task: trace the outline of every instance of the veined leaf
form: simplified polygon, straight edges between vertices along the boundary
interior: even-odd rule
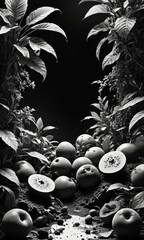
[[[13,29],[18,28],[18,26],[9,27],[5,26],[2,26],[0,29],[0,35],[3,34],[7,33],[8,32]]]
[[[131,130],[134,126],[134,125],[140,121],[140,120],[144,118],[144,110],[141,111],[134,115],[129,124],[129,131],[131,131]]]
[[[126,39],[131,30],[134,26],[136,22],[136,18],[128,18],[124,16],[123,16],[119,18],[118,18],[115,23],[115,28],[117,32],[121,37]]]
[[[121,54],[121,52],[118,52],[118,53],[112,50],[104,59],[102,63],[102,69],[106,68],[105,67],[114,63],[118,60]]]
[[[23,47],[17,44],[14,44],[14,46],[24,57],[29,58],[30,57],[29,50],[25,47]]]
[[[91,114],[94,119],[94,120],[102,122],[101,121],[101,119],[97,113],[93,111],[91,111]]]
[[[45,30],[57,32],[61,34],[67,39],[66,35],[63,29],[58,26],[57,24],[44,22],[45,23],[42,23],[32,26],[31,29],[36,30]]]
[[[25,14],[28,6],[28,0],[5,0],[5,4],[7,8],[11,13],[13,16],[15,20],[16,21],[20,20]]]
[[[32,157],[36,158],[43,162],[47,164],[49,163],[48,159],[42,154],[38,152],[34,151],[30,152],[27,154]]]
[[[45,64],[42,60],[42,59],[32,52],[30,50],[30,57],[28,58],[24,58],[22,55],[19,60],[19,61],[22,65],[26,65],[30,68],[41,74],[43,77],[43,82],[45,79],[47,74],[47,70]]]
[[[30,37],[29,42],[30,47],[35,51],[39,51],[41,49],[47,51],[49,53],[50,53],[55,56],[56,60],[57,58],[57,56],[55,51],[52,46],[47,43],[47,42],[40,38],[36,37]]]
[[[56,8],[50,7],[44,6],[46,7],[41,7],[33,11],[27,16],[26,20],[26,24],[29,25],[29,26],[34,24],[42,20],[52,13],[52,12],[56,11],[60,11],[60,10]]]
[[[87,39],[92,36],[96,35],[101,32],[105,32],[110,30],[111,29],[109,24],[106,22],[102,22],[104,23],[101,23],[97,25],[93,28],[92,29],[89,33],[87,37]]]
[[[84,17],[84,19],[93,15],[98,14],[104,14],[106,18],[107,17],[114,15],[109,11],[107,9],[105,5],[106,4],[99,4],[97,5],[96,5],[90,8],[89,10]]]
[[[41,117],[39,118],[38,119],[36,123],[36,126],[39,132],[40,131],[44,128],[42,127],[44,127],[43,122]]]
[[[144,97],[136,97],[136,98],[127,103],[121,107],[120,107],[118,111],[124,110],[137,104],[138,103],[142,102],[143,100],[144,102]]]
[[[0,130],[0,136],[5,143],[10,147],[16,151],[18,147],[18,142],[15,136],[11,131],[7,130]]]

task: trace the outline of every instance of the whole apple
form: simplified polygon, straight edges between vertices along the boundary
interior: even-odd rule
[[[114,231],[119,238],[123,238],[134,237],[138,235],[140,233],[142,225],[142,221],[141,218],[137,212],[131,208],[122,208],[115,214],[112,220],[112,227]]]
[[[29,162],[25,160],[23,160],[16,162],[14,165],[14,170],[20,182],[26,182],[29,176],[32,174],[36,173],[34,167]]]
[[[28,212],[22,209],[18,208],[14,208],[5,213],[4,217],[3,215],[2,224],[2,231],[8,236],[18,238],[25,238],[30,232],[33,225],[33,222],[31,217]]]

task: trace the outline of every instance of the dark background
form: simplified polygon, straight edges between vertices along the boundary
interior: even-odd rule
[[[91,85],[92,82],[102,77],[105,73],[101,71],[101,63],[97,60],[95,55],[96,45],[96,38],[90,38],[87,42],[86,38],[88,33],[94,25],[95,18],[89,18],[85,20],[82,20],[85,14],[93,4],[85,3],[78,5],[79,0],[28,0],[29,6],[27,12],[28,13],[38,8],[38,7],[47,6],[58,8],[61,10],[62,14],[58,12],[53,13],[43,21],[56,23],[58,25],[65,31],[68,41],[60,34],[44,31],[37,32],[37,36],[41,37],[54,47],[58,57],[58,63],[56,63],[55,58],[51,55],[45,52],[42,52],[41,56],[47,67],[47,79],[42,83],[42,76],[32,70],[31,75],[31,79],[35,81],[36,85],[34,90],[30,89],[26,90],[22,104],[35,108],[34,116],[38,119],[40,117],[42,118],[45,126],[52,125],[58,128],[58,130],[54,130],[50,132],[54,137],[55,140],[62,141],[66,140],[74,143],[79,134],[85,133],[90,124],[88,121],[80,122],[85,116],[90,115],[90,104],[96,102],[97,102],[97,94],[98,88],[97,84]]]

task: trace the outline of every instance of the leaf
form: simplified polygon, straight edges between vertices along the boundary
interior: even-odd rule
[[[39,133],[43,128],[44,127],[43,122],[41,116],[37,121],[36,124],[38,131]]]
[[[57,58],[57,56],[55,51],[52,47],[52,46],[47,43],[47,42],[40,38],[36,37],[30,37],[29,42],[30,47],[35,51],[39,51],[41,49],[47,51],[49,53],[50,53],[55,56],[56,60]]]
[[[123,184],[118,182],[119,183],[116,183],[112,184],[108,187],[107,192],[110,191],[122,189],[127,190],[129,190],[129,188],[125,187],[127,186]]]
[[[107,238],[105,239],[109,238],[110,238],[110,237],[114,232],[114,230],[112,229],[110,230],[108,230],[104,232],[100,232],[98,235],[98,239],[100,239],[103,238],[101,239]]]
[[[111,29],[108,23],[104,22],[102,23],[101,23],[97,25],[93,28],[92,29],[89,33],[87,37],[87,39],[92,36],[96,35],[101,32],[105,32],[110,30]]]
[[[67,39],[66,35],[62,28],[60,28],[57,24],[44,22],[45,23],[41,23],[31,27],[31,29],[36,30],[45,30],[57,32],[61,34]]]
[[[101,107],[99,103],[94,103],[90,105],[93,106],[98,109],[101,110]]]
[[[10,30],[18,28],[18,26],[9,27],[5,26],[2,26],[0,29],[0,35],[4,34],[10,31]]]
[[[88,120],[93,119],[95,118],[92,116],[86,116],[85,118],[80,121]]]
[[[49,163],[48,159],[42,154],[38,152],[34,151],[27,153],[28,155],[34,158],[36,158],[43,162],[47,164]]]
[[[28,58],[30,57],[29,50],[25,47],[23,47],[17,44],[12,45],[25,57]]]
[[[118,111],[121,111],[126,109],[130,107],[132,107],[137,104],[143,101],[144,101],[144,97],[136,97],[136,98],[130,101],[121,107],[120,107]]]
[[[34,70],[43,76],[43,82],[45,79],[47,74],[47,70],[45,64],[41,59],[40,57],[39,57],[31,51],[29,51],[30,53],[30,57],[28,58],[24,58],[22,55],[19,60],[19,61],[22,65],[26,65],[30,68]]]
[[[103,44],[107,41],[108,41],[108,37],[103,37],[105,38],[101,39],[97,46],[96,52],[96,56],[99,61],[100,59],[100,51]]]
[[[144,119],[144,110],[141,111],[134,115],[129,124],[129,131],[131,131],[131,130],[134,126],[135,124],[139,122],[143,117]]]
[[[15,194],[16,198],[20,197],[19,196],[20,190],[20,183],[18,178],[15,172],[13,172],[15,171],[9,168],[0,168],[0,182],[4,184],[3,185],[7,186],[13,190]]]
[[[0,103],[0,105],[8,111],[10,111],[10,109],[7,105]]]
[[[103,3],[103,1],[101,0],[82,0],[79,2],[79,6],[81,3],[88,2],[92,2],[99,3]],[[108,0],[107,1],[108,3]]]
[[[27,16],[26,21],[26,25],[28,25],[29,26],[34,24],[42,20],[52,13],[52,12],[56,11],[60,11],[59,9],[51,7],[43,6],[45,7],[41,7],[33,11]]]
[[[14,17],[15,21],[17,21],[21,19],[25,14],[28,6],[28,0],[5,0],[5,4],[7,8],[11,13]]]
[[[106,17],[104,18],[109,17],[113,15],[111,12],[107,11],[107,9],[105,5],[106,4],[99,4],[97,5],[96,5],[90,8],[89,10],[84,17],[84,19],[91,16],[96,14],[100,14],[105,16]]]
[[[93,111],[91,111],[91,114],[93,118],[97,121],[100,121],[101,123],[101,119],[97,113]]]
[[[104,59],[102,63],[102,69],[106,68],[105,67],[114,63],[120,58],[121,52],[118,52],[118,53],[112,50]]]
[[[49,131],[54,129],[58,129],[56,127],[52,126],[46,126],[48,127],[44,127],[42,131],[44,132]]]
[[[0,130],[0,136],[5,143],[9,146],[16,151],[18,147],[18,142],[15,136],[11,131],[7,130],[2,130],[4,131]]]
[[[144,191],[143,191],[141,192],[140,192],[134,196],[134,197],[131,202],[131,208],[132,208],[136,210],[137,209],[144,208]]]
[[[124,16],[123,16],[119,18],[118,17],[115,23],[115,26],[114,27],[117,32],[121,38],[125,38],[126,39],[131,30],[134,26],[136,22],[136,18],[128,18]]]

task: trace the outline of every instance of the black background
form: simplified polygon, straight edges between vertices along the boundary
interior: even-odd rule
[[[54,7],[60,9],[62,13],[54,12],[43,21],[56,23],[58,25],[65,31],[68,41],[60,34],[47,31],[38,31],[36,35],[41,37],[49,43],[56,51],[58,59],[58,63],[56,63],[55,58],[51,55],[45,52],[42,52],[41,57],[45,63],[47,68],[47,79],[42,83],[42,76],[32,71],[30,72],[31,80],[35,81],[36,85],[35,90],[27,89],[24,95],[24,99],[22,101],[22,106],[29,106],[35,108],[34,116],[38,119],[40,117],[42,118],[45,126],[52,125],[59,129],[49,133],[54,135],[54,139],[60,141],[66,140],[74,143],[79,134],[85,133],[90,124],[91,123],[85,121],[81,123],[81,121],[85,116],[90,115],[90,104],[96,102],[97,102],[97,95],[98,87],[96,84],[92,85],[92,82],[102,77],[104,74],[101,69],[101,63],[97,60],[95,55],[96,45],[96,38],[90,38],[87,42],[86,38],[88,33],[94,25],[95,18],[90,18],[82,20],[85,14],[92,5],[88,3],[84,3],[78,6],[79,0],[29,0],[28,2],[29,6],[27,11],[27,15],[32,11],[39,7],[46,6]]]

